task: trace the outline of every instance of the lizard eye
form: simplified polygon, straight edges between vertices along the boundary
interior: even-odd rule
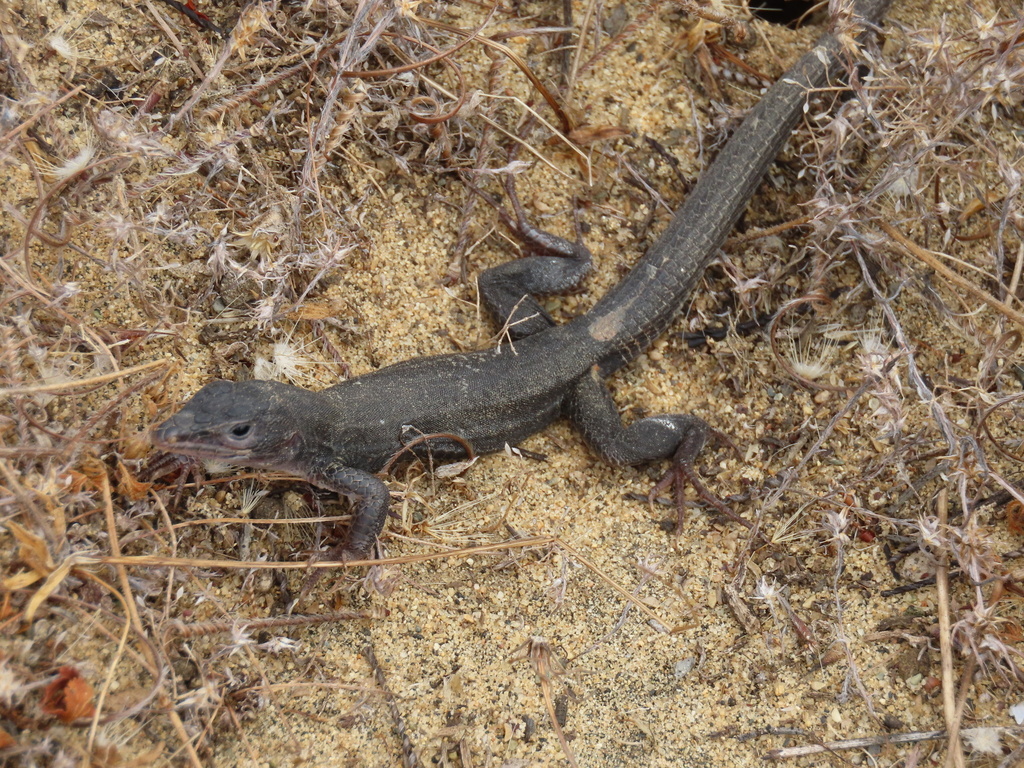
[[[233,427],[230,431],[232,436],[239,439],[244,438],[251,432],[251,424],[240,424]]]

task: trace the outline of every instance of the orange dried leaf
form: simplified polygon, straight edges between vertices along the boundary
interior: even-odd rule
[[[103,487],[104,478],[107,474],[107,467],[105,463],[96,457],[90,456],[85,456],[80,464],[81,470],[88,478],[94,489],[99,489]]]
[[[104,744],[96,743],[93,748],[91,763],[92,768],[115,768],[123,765],[123,759],[115,745],[111,744]]]
[[[307,301],[285,314],[289,317],[301,320],[316,321],[339,317],[349,312],[344,302],[337,299],[330,299],[321,301]]]
[[[98,486],[94,484],[92,478],[84,473],[76,470],[68,470],[60,476],[61,480],[66,483],[68,489],[73,493],[78,493],[88,490],[98,490]]]
[[[122,451],[125,458],[133,460],[142,458],[148,454],[152,449],[152,444],[149,435],[149,430],[136,432],[124,438],[121,443]]]
[[[60,668],[57,678],[45,687],[42,698],[41,708],[45,713],[56,717],[65,723],[70,723],[78,719],[91,717],[95,711],[92,702],[94,695],[92,687],[75,668],[67,666]]]
[[[35,615],[39,608],[59,587],[67,577],[72,567],[90,559],[75,555],[72,555],[61,562],[47,577],[43,584],[32,595],[25,605],[23,619],[26,625],[30,625],[34,620]]]
[[[1013,621],[1007,620],[1003,625],[999,634],[1004,643],[1015,645],[1021,643],[1024,639],[1024,634],[1020,625]]]
[[[1019,536],[1024,534],[1024,504],[1015,500],[1006,505],[1006,517],[1007,527],[1010,532]]]
[[[0,580],[0,586],[4,590],[14,591],[24,589],[41,580],[42,576],[33,571],[21,571],[11,576]]]
[[[984,196],[984,200],[977,198],[973,198],[964,208],[958,218],[960,224],[964,224],[969,219],[983,210],[1000,200],[1002,196],[996,192],[989,192]]]
[[[0,602],[0,621],[5,621],[15,614],[15,610],[11,606],[10,592],[5,592],[1,601]]]
[[[704,44],[709,40],[719,39],[720,31],[719,25],[706,21],[702,19],[698,19],[686,32],[684,41],[686,50],[691,54]]]
[[[138,482],[124,464],[118,462],[118,482],[117,489],[119,493],[131,501],[135,502],[147,496],[154,483]]]
[[[302,305],[294,310],[291,315],[302,320],[321,320],[335,316],[336,311],[330,304],[324,303],[314,303],[310,302]]]
[[[5,524],[8,529],[19,542],[18,558],[36,574],[40,577],[45,577],[55,568],[44,538],[26,529],[13,521],[7,521]]]
[[[571,141],[578,145],[583,146],[605,140],[614,139],[629,135],[629,130],[619,126],[608,125],[604,126],[583,126],[572,131],[568,135]]]
[[[7,731],[0,727],[0,749],[6,749],[15,746],[16,742],[13,736],[10,735]]]

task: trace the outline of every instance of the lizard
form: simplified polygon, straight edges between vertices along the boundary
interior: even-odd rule
[[[493,348],[409,359],[316,391],[270,380],[214,381],[205,385],[175,414],[154,429],[153,444],[168,452],[260,469],[285,471],[350,499],[354,513],[347,542],[338,550],[345,560],[368,558],[389,512],[390,492],[376,473],[414,441],[437,461],[464,459],[469,448],[477,454],[496,452],[521,441],[561,417],[567,418],[602,459],[620,466],[670,459],[673,466],[665,480],[677,483],[676,497],[710,431],[705,421],[689,414],[655,415],[624,426],[604,380],[643,352],[673,321],[707,266],[724,242],[802,115],[809,92],[826,84],[839,65],[841,42],[827,32],[763,94],[706,170],[656,242],[622,280],[585,313],[564,324],[557,325],[533,296],[569,290],[581,282],[592,265],[587,248],[530,227],[509,183],[516,220],[501,215],[538,252],[483,271],[477,280],[483,305],[507,331],[507,339]],[[879,22],[891,0],[855,0],[850,7],[868,25]]]

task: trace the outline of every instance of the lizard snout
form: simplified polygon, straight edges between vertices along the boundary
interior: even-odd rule
[[[184,420],[180,418],[183,414],[179,413],[158,425],[152,430],[151,437],[153,444],[159,448],[168,449],[179,443],[184,442],[193,431],[190,425],[179,423]]]

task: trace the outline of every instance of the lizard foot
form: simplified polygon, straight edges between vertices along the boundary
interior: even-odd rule
[[[676,536],[680,535],[685,518],[686,512],[684,489],[687,484],[694,488],[700,498],[713,507],[725,516],[750,530],[754,529],[753,525],[735,513],[707,488],[698,476],[694,466],[694,460],[703,446],[705,434],[697,434],[693,439],[685,439],[681,442],[674,455],[669,469],[649,492],[647,499],[652,506],[658,494],[671,487],[675,487],[673,495],[677,511]],[[724,437],[716,429],[712,431],[720,437]]]

